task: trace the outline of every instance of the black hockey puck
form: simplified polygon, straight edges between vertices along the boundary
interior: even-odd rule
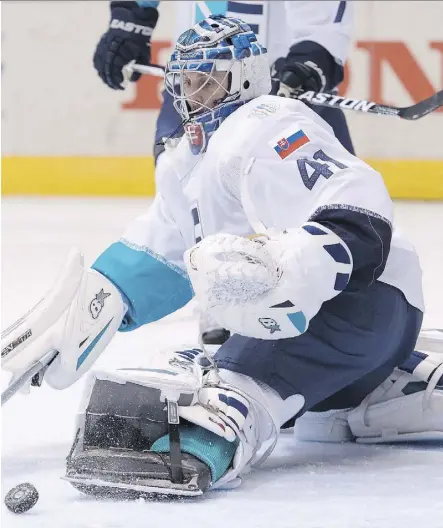
[[[7,508],[13,513],[20,514],[30,510],[37,502],[39,498],[39,494],[36,488],[31,483],[21,483],[10,490],[6,495],[4,501]]]

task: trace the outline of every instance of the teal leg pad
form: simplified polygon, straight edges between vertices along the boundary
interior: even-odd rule
[[[239,441],[230,442],[219,436],[199,426],[191,426],[184,428],[180,428],[180,443],[182,451],[194,456],[207,465],[210,469],[213,483],[223,476],[228,469],[233,459]],[[165,435],[154,442],[151,448],[152,452],[166,453],[170,451],[169,436]]]

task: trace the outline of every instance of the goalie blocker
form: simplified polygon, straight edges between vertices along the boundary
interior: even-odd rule
[[[12,373],[11,385],[20,380],[27,381],[26,373],[33,372],[40,361],[44,370],[44,379],[52,388],[61,389],[69,387],[87,371],[106,347],[120,326],[127,308],[118,289],[102,274],[90,268],[85,269],[82,254],[74,249],[70,254],[63,270],[54,286],[36,306],[2,333],[2,368]],[[51,353],[55,356],[48,365],[44,361]]]

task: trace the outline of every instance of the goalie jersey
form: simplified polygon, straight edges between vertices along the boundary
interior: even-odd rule
[[[206,153],[193,155],[186,135],[176,147],[166,151],[162,169],[161,186],[148,212],[135,220],[126,231],[122,239],[108,248],[98,259],[93,267],[105,275],[120,289],[128,308],[121,330],[130,330],[168,315],[186,304],[194,295],[183,262],[183,252],[206,236],[221,232],[244,236],[269,230],[296,228],[307,222],[316,222],[331,230],[345,242],[353,256],[353,269],[347,288],[368,288],[376,281],[382,281],[401,290],[410,304],[423,311],[420,264],[414,248],[400,232],[392,227],[393,205],[380,174],[343,148],[326,122],[301,101],[268,95],[260,97],[243,105],[227,118],[211,138]],[[300,262],[305,274],[309,275],[309,262]]]

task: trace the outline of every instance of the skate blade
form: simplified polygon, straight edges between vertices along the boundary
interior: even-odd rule
[[[132,492],[138,492],[145,495],[168,495],[172,496],[195,497],[204,494],[198,487],[196,483],[196,478],[185,484],[170,483],[166,488],[163,481],[151,480],[152,484],[129,484],[112,482],[95,478],[82,478],[67,476],[62,476],[61,479],[69,482],[72,484],[86,487],[91,486],[102,488],[112,488],[118,490]]]
[[[406,433],[402,434],[395,434],[377,437],[364,437],[356,438],[356,442],[362,444],[370,444],[393,443],[422,442],[432,442],[436,441],[443,442],[443,432],[437,431],[431,431],[429,432]]]

